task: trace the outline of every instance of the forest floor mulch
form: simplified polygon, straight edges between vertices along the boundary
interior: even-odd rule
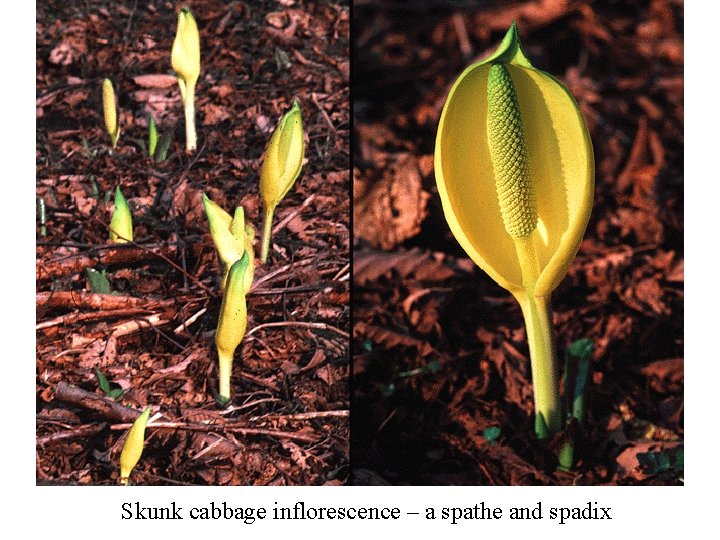
[[[189,2],[200,30],[202,68],[196,94],[197,152],[186,156],[183,111],[170,57],[180,2],[91,2],[37,4],[37,195],[39,204],[37,238],[37,482],[41,484],[115,484],[118,479],[118,458],[129,424],[147,404],[160,416],[148,427],[144,453],[130,480],[141,485],[327,485],[344,484],[349,476],[349,130],[349,8],[347,2]],[[249,329],[235,357],[230,407],[217,405],[217,359],[213,339],[220,306],[219,266],[202,206],[203,192],[229,212],[240,204],[257,231],[262,226],[258,181],[262,152],[281,115],[289,110],[295,97],[302,105],[306,150],[302,175],[277,209],[269,264],[258,267],[248,299]],[[119,185],[134,214],[134,243],[114,246],[107,241],[113,192]],[[105,77],[112,79],[118,99],[121,131],[117,149],[110,154],[102,117],[101,84]],[[173,136],[166,159],[158,164],[146,156],[148,120],[152,115],[161,133]],[[111,293],[92,293],[87,271],[105,272]],[[110,397],[100,387],[98,369],[118,396]]]
[[[550,0],[539,2],[490,2],[482,11],[455,3],[445,8],[436,3],[401,4],[366,1],[354,8],[353,96],[355,115],[354,167],[353,366],[351,457],[355,484],[612,485],[645,484],[674,485],[683,484],[684,296],[683,197],[683,5],[682,1],[574,2]],[[512,21],[516,21],[525,53],[537,67],[558,77],[576,98],[587,121],[595,149],[596,183],[594,207],[584,239],[567,277],[553,295],[553,318],[559,352],[576,339],[589,338],[594,342],[588,426],[578,441],[578,465],[570,472],[556,471],[553,454],[534,439],[531,382],[524,324],[517,302],[471,262],[448,231],[434,181],[432,154],[440,111],[452,83],[465,67],[494,51]]]

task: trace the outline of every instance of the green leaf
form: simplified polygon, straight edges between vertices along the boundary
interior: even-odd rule
[[[683,471],[684,465],[684,453],[682,448],[674,449],[646,452],[637,454],[637,458],[643,470],[649,474],[657,474],[667,472],[672,470]]]
[[[153,158],[155,153],[158,142],[158,133],[154,119],[150,116],[149,123],[148,148],[148,154],[150,158]]]
[[[501,428],[497,426],[493,426],[486,428],[483,432],[483,437],[487,439],[489,442],[494,443],[499,437],[501,433]]]
[[[440,363],[436,360],[432,360],[427,364],[426,369],[426,371],[432,373],[436,373],[440,371],[441,371],[441,367]]]
[[[172,142],[172,132],[165,132],[160,135],[159,139],[155,153],[155,161],[159,163],[165,160],[167,156],[170,146]]]
[[[125,391],[120,388],[115,388],[117,389],[113,389],[108,392],[106,392],[106,395],[111,398],[116,400],[120,398],[124,393],[124,392]]]
[[[577,420],[581,426],[584,425],[585,407],[587,387],[589,381],[594,347],[594,342],[588,338],[583,338],[571,343],[566,350],[564,381],[566,408],[567,412]]]
[[[541,412],[537,412],[535,416],[535,432],[538,439],[541,440],[546,439],[550,435],[550,431],[547,424],[546,420]]]
[[[592,365],[594,343],[592,339],[586,338],[574,341],[566,348],[562,384],[564,390],[563,401],[565,414],[568,420],[565,428],[568,439],[561,448],[558,455],[559,469],[565,471],[571,471],[575,462],[575,445],[577,436],[585,421],[588,386]]]
[[[109,382],[103,373],[99,370],[100,369],[96,367],[94,368],[100,389],[107,395],[109,394],[110,390]]]
[[[567,353],[573,356],[580,358],[586,358],[590,359],[592,358],[594,343],[592,339],[586,338],[577,340],[569,345],[567,349]]]
[[[92,292],[100,294],[110,294],[111,290],[109,280],[107,279],[105,270],[99,273],[96,269],[87,268],[86,271],[90,286]]]

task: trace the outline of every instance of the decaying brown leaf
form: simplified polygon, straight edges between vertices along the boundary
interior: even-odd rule
[[[421,224],[427,215],[426,206],[430,195],[422,187],[422,180],[416,158],[409,154],[399,154],[387,167],[379,180],[368,189],[364,195],[355,200],[354,211],[354,231],[357,236],[367,241],[370,245],[388,250],[419,233]]]

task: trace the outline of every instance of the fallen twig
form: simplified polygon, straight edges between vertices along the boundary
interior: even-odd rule
[[[70,255],[61,259],[49,260],[39,260],[36,264],[36,280],[48,280],[82,272],[85,268],[93,268],[99,265],[107,266],[118,264],[130,264],[156,257],[170,262],[169,256],[174,255],[175,247],[166,247],[157,252],[138,244],[134,244],[116,245],[103,249],[101,253],[94,257],[84,254]]]
[[[350,334],[340,329],[325,323],[319,323],[295,321],[283,321],[281,322],[276,322],[264,323],[254,327],[246,333],[246,337],[251,335],[261,329],[273,327],[293,326],[323,330],[334,332],[344,337],[350,339]]]
[[[310,203],[316,198],[316,193],[313,193],[309,196],[308,196],[302,204],[289,214],[275,226],[272,230],[272,234],[275,235],[306,208],[310,205]]]
[[[349,417],[350,411],[346,409],[344,410],[321,411],[291,414],[277,415],[272,415],[262,416],[262,420],[296,420],[300,421],[305,420],[327,418],[342,418]]]
[[[174,334],[178,335],[187,329],[187,327],[194,323],[195,321],[207,311],[207,307],[204,307],[194,314],[187,319],[181,324],[174,329]]]
[[[106,310],[86,313],[75,312],[63,315],[50,320],[41,322],[36,324],[36,330],[47,328],[60,325],[69,325],[81,322],[95,321],[117,317],[131,316],[141,314],[147,310],[140,308],[131,308],[129,309]]]
[[[133,308],[142,308],[147,311],[158,308],[162,308],[179,302],[179,299],[169,299],[165,300],[108,294],[101,294],[84,291],[55,291],[51,292],[36,292],[36,305],[45,309],[61,308],[78,309],[115,310]]]
[[[67,404],[91,410],[110,420],[131,423],[141,414],[141,411],[126,407],[108,398],[101,397],[95,394],[64,382],[60,382],[55,389],[54,398]]]
[[[93,424],[79,427],[76,429],[60,431],[36,438],[36,446],[43,448],[48,445],[73,439],[81,438],[86,439],[96,434],[105,429],[106,425],[105,423]]]
[[[191,424],[180,422],[158,422],[154,423],[148,423],[147,429],[176,429],[192,431],[213,432],[225,432],[238,433],[244,435],[256,435],[295,440],[308,443],[315,443],[318,441],[317,437],[297,433],[259,428],[253,428],[234,426],[231,424],[217,424],[213,425]],[[110,425],[110,430],[126,430],[131,427],[131,423]]]

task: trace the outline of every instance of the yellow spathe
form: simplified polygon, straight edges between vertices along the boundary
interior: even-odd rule
[[[251,288],[254,272],[254,255],[253,250],[254,228],[245,222],[244,210],[242,206],[236,207],[233,217],[203,193],[203,203],[210,228],[210,232],[221,262],[223,274],[222,283],[224,289],[230,267],[247,253],[249,258],[248,269],[245,274],[245,293]]]
[[[235,351],[241,342],[245,334],[247,325],[246,280],[245,275],[248,270],[250,258],[246,252],[240,259],[232,264],[229,271],[223,296],[215,339],[219,362],[219,393],[221,400],[228,401],[231,396],[231,387],[230,382],[233,360]]]
[[[122,194],[118,186],[116,189],[114,203],[114,210],[111,218],[110,229],[110,241],[116,243],[124,243],[133,241],[133,225],[131,212],[126,200]]]
[[[445,216],[455,237],[474,262],[502,286],[517,296],[528,293],[537,296],[547,296],[563,279],[582,239],[591,212],[594,186],[594,163],[592,146],[587,128],[575,100],[555,78],[531,66],[522,53],[514,24],[496,53],[486,60],[468,67],[453,85],[442,113],[437,135],[435,153],[435,174]],[[492,155],[488,138],[488,74],[493,63],[501,63],[507,68],[513,83],[524,128],[529,174],[536,200],[538,219],[537,227],[528,237],[535,249],[539,272],[531,291],[527,290],[514,240],[505,229],[499,203]]]
[[[150,411],[149,405],[136,419],[132,425],[128,433],[119,459],[120,467],[120,484],[127,485],[130,474],[139,461],[143,451],[146,425],[149,419]]]
[[[185,86],[194,86],[199,76],[200,70],[200,50],[199,33],[196,21],[188,8],[185,8],[178,13],[178,22],[176,35],[173,44],[171,54],[171,62],[173,68],[183,80]]]
[[[118,140],[120,131],[118,123],[118,115],[116,105],[116,100],[112,83],[107,77],[103,82],[102,97],[104,119],[106,130],[111,140],[112,148],[115,148]]]
[[[282,200],[293,185],[300,173],[304,154],[302,115],[299,103],[295,100],[292,107],[284,116],[271,137],[266,149],[260,173],[260,192],[265,207],[274,207]]]

